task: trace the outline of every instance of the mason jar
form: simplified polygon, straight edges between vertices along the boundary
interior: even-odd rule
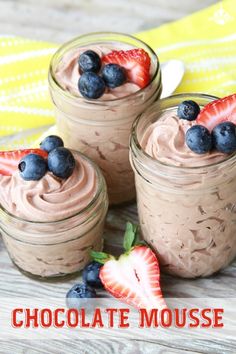
[[[226,155],[219,161],[204,166],[186,167],[176,166],[161,162],[148,155],[142,147],[142,140],[149,126],[158,121],[161,116],[168,111],[176,114],[178,104],[186,100],[193,100],[203,107],[217,97],[200,94],[183,94],[173,96],[159,101],[137,118],[133,126],[130,147],[130,159],[135,175],[139,219],[143,237],[157,253],[163,271],[181,277],[190,278],[208,276],[226,267],[236,257],[236,155]]]
[[[27,275],[42,279],[48,279],[57,278],[70,275],[83,269],[86,264],[90,261],[90,250],[102,251],[103,245],[103,232],[105,219],[108,207],[108,200],[105,180],[98,167],[86,157],[81,154],[73,151],[74,155],[79,154],[80,158],[85,159],[94,170],[97,180],[97,186],[92,197],[90,202],[78,212],[71,216],[53,221],[38,221],[22,219],[10,213],[0,204],[0,230],[5,246],[12,261],[21,271]],[[71,199],[67,199],[64,206],[71,203]],[[83,196],[79,196],[79,200],[83,204]],[[61,211],[66,214],[66,209]],[[47,183],[47,181],[42,181],[42,183]],[[56,194],[53,199],[57,199]],[[70,198],[75,198],[72,194]],[[72,189],[70,193],[74,193]]]
[[[110,205],[116,205],[134,200],[135,196],[134,176],[129,161],[129,137],[132,124],[136,117],[160,97],[161,91],[161,75],[159,62],[156,54],[148,45],[134,37],[125,34],[104,32],[105,33],[92,33],[78,37],[60,47],[52,58],[49,73],[49,88],[55,110],[56,123],[58,132],[65,142],[66,146],[83,152],[97,163],[103,172],[108,188],[108,192]],[[122,97],[112,97],[89,100],[79,96],[62,86],[57,74],[61,64],[72,51],[98,48],[98,52],[101,46],[112,49],[120,49],[143,48],[149,55],[151,59],[151,79],[149,83],[145,88],[139,89],[135,92],[129,93]],[[118,88],[122,91],[122,85]]]

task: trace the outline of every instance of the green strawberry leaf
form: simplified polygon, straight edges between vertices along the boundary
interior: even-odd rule
[[[108,254],[103,252],[99,252],[91,250],[90,255],[94,261],[96,261],[102,264],[105,264],[109,259],[113,259],[114,257]]]
[[[135,236],[134,241],[132,246],[136,245],[136,244],[140,243],[139,236],[139,225],[135,224],[137,225],[133,225],[133,230],[135,234]]]
[[[126,226],[126,230],[124,236],[123,246],[126,252],[127,252],[136,244],[138,237],[138,225],[133,225],[132,223],[128,222],[127,222]]]

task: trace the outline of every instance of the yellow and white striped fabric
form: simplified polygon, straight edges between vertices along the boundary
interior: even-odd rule
[[[52,55],[55,51],[57,47],[56,45],[38,41],[34,41],[22,38],[11,36],[1,36],[0,39],[0,136],[12,135],[25,129],[35,128],[40,127],[39,132],[45,129],[41,126],[47,126],[54,123],[54,117],[53,110],[48,91],[47,74],[49,62]],[[29,133],[23,141],[20,134],[18,135],[19,139],[19,143],[24,144],[24,140],[26,145],[31,139],[34,139],[34,134]],[[3,141],[0,145],[4,145],[4,139]],[[18,142],[14,137],[13,141]]]
[[[186,73],[183,81],[176,92],[200,92],[207,93],[221,97],[236,92],[236,71],[235,67],[236,61],[236,0],[226,0],[218,2],[217,4],[174,23],[163,25],[162,27],[145,32],[139,35],[139,37],[154,47],[162,62],[169,59],[174,58],[183,60],[186,66]]]
[[[223,96],[236,92],[236,11],[235,0],[224,0],[206,9],[173,23],[167,24],[152,30],[137,34],[137,36],[145,41],[156,50],[161,62],[174,58],[183,60],[186,65],[186,73],[183,81],[176,92],[201,92]],[[50,59],[57,47],[55,44],[36,41],[10,36],[0,36],[0,148],[8,149],[17,145],[27,145],[32,141],[54,121],[52,105],[49,97],[47,81],[47,73]],[[10,146],[6,144],[4,136],[14,135],[10,142]],[[22,134],[21,132],[30,128],[35,130]],[[16,137],[15,132],[21,133]]]

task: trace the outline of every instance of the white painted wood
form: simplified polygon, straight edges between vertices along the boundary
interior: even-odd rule
[[[6,34],[10,33],[35,38],[58,42],[62,42],[80,34],[88,32],[106,30],[132,33],[159,26],[160,24],[174,20],[212,4],[218,2],[214,0],[150,0],[37,0],[0,0],[0,32]]]

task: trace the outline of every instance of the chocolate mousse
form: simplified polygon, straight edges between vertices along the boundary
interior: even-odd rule
[[[56,70],[55,75],[57,80],[63,88],[78,97],[82,96],[78,87],[78,83],[81,76],[78,63],[80,56],[88,50],[88,47],[78,48],[65,53]],[[107,100],[119,98],[127,96],[139,90],[140,88],[136,83],[130,82],[126,82],[121,85],[117,87],[113,88],[107,87],[105,92],[99,99],[103,100]],[[118,47],[116,46],[104,46],[90,46],[89,49],[94,52],[101,58],[110,53]]]
[[[105,177],[107,184],[110,204],[113,205],[134,200],[135,196],[134,178],[128,156],[128,145],[130,132],[133,120],[159,97],[161,92],[160,69],[156,55],[148,46],[134,38],[122,35],[106,34],[107,40],[100,39],[98,34],[92,44],[89,35],[79,38],[73,42],[68,43],[57,52],[52,61],[49,76],[50,91],[55,107],[57,129],[59,134],[70,148],[78,149],[94,160],[100,167]],[[101,68],[99,72],[82,72],[80,65],[80,58],[83,54],[91,51],[96,53],[101,61]],[[116,78],[115,83],[111,80],[112,76]],[[101,80],[104,80],[105,90],[103,85]],[[86,37],[89,43],[85,44]],[[113,40],[117,35],[117,41]]]
[[[207,130],[211,120],[211,114],[205,115],[204,120],[202,115],[207,110],[211,112],[211,103],[202,110],[195,120],[184,119],[178,115],[177,108],[172,102],[178,101],[178,96],[174,96],[162,101],[165,109],[162,109],[162,102],[155,105],[145,114],[136,123],[131,142],[131,160],[135,173],[139,216],[143,237],[157,252],[163,270],[169,273],[183,277],[192,278],[200,276],[208,276],[227,266],[236,257],[236,220],[235,207],[236,192],[235,147],[233,154],[224,154],[214,142],[213,130]],[[226,146],[226,135],[228,140],[228,145],[235,146],[236,138],[236,127],[233,134],[225,127],[228,123],[224,123],[224,129],[218,141]],[[214,101],[215,126],[218,127],[220,122]],[[204,102],[209,99],[198,95],[195,99]],[[187,137],[189,132],[193,132],[189,148]],[[208,139],[212,139],[210,145],[203,138],[206,131]],[[135,138],[140,142],[141,151],[135,142]],[[206,145],[209,151],[205,152]]]
[[[207,165],[219,162],[225,158],[225,154],[221,153],[216,150],[203,154],[197,154],[189,149],[190,148],[186,145],[185,138],[188,129],[196,125],[196,121],[191,121],[180,119],[179,118],[176,111],[169,111],[163,113],[156,122],[150,125],[147,129],[140,144],[147,154],[159,161],[168,165],[184,167],[194,167]]]
[[[23,150],[19,155],[24,155],[19,164],[19,169],[13,165],[11,175],[0,174],[0,226],[2,237],[12,261],[25,273],[42,278],[64,276],[79,271],[90,261],[90,250],[101,250],[103,245],[103,228],[108,205],[105,182],[98,168],[87,158],[79,152],[71,151],[62,147],[58,147],[49,152],[46,161],[49,170],[40,177],[33,170],[39,171],[38,160],[28,157],[37,156],[32,149],[30,155],[25,155]],[[4,162],[3,157],[0,161],[0,170]],[[13,156],[18,156],[17,152],[12,152]],[[21,171],[23,165],[25,171]],[[9,161],[5,161],[6,166]],[[5,155],[9,157],[10,153]]]
[[[67,179],[57,178],[53,173],[49,172],[39,181],[27,181],[22,179],[18,170],[11,176],[4,176],[0,175],[0,196],[1,206],[10,213],[15,216],[23,219],[35,222],[53,222],[67,218],[77,214],[87,206],[93,200],[98,188],[98,178],[96,172],[91,164],[79,154],[76,158],[76,163],[75,168],[71,176]]]

